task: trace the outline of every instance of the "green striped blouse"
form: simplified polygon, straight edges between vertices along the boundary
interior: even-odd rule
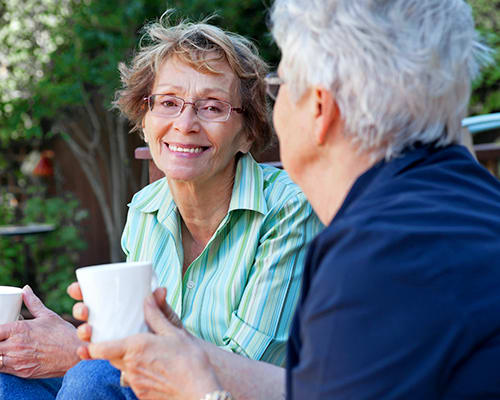
[[[289,328],[298,298],[307,244],[323,228],[302,192],[290,179],[285,171],[256,163],[249,154],[239,159],[228,213],[201,253],[182,276],[183,254],[179,213],[165,178],[156,181],[135,194],[130,204],[127,221],[122,238],[122,246],[129,260],[147,260],[152,261],[161,286],[167,286],[167,301],[181,318],[186,328],[195,335],[233,352],[282,366],[286,359],[286,344]]]

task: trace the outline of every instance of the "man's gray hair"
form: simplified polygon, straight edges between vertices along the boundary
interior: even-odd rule
[[[282,52],[281,72],[295,100],[299,99],[309,86],[320,85],[330,90],[338,104],[345,126],[345,133],[361,151],[369,151],[374,158],[390,159],[398,156],[405,147],[418,143],[436,143],[441,146],[460,141],[461,119],[465,116],[470,95],[471,82],[478,74],[480,66],[490,61],[490,49],[479,41],[479,37],[475,29],[470,7],[463,0],[276,0],[272,12],[272,33]]]

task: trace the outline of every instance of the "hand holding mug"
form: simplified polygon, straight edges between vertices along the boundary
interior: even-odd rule
[[[4,323],[0,325],[0,372],[14,375],[25,378],[45,378],[61,376],[78,361],[75,351],[81,343],[76,336],[74,327],[55,313],[47,308],[27,285],[23,289],[7,290],[6,297],[14,297],[9,300],[2,299],[5,295],[0,294],[0,310]],[[27,320],[18,320],[22,299],[34,318]],[[7,314],[2,311],[10,309],[9,321],[5,320]],[[3,308],[6,304],[10,305],[7,309]]]

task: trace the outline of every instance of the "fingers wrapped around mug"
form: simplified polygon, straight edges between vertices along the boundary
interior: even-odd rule
[[[77,327],[77,335],[80,340],[86,342],[90,342],[91,340],[92,332],[92,328],[88,323],[84,323]]]
[[[73,309],[73,317],[76,319],[84,322],[88,320],[88,310],[87,306],[83,303],[79,302],[74,304]]]
[[[92,333],[92,329],[90,325],[86,323],[84,323],[77,327],[77,336],[81,341],[86,342],[90,342]],[[87,345],[81,345],[77,350],[77,355],[81,358],[79,359],[86,360],[91,359],[91,357],[88,350]]]
[[[68,286],[67,291],[68,295],[75,300],[79,300],[79,301],[83,300],[83,297],[80,286],[78,282],[73,282]]]

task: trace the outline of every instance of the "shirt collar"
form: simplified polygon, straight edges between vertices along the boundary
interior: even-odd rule
[[[263,191],[264,183],[264,178],[262,169],[249,153],[240,157],[237,164],[232,194],[229,211],[241,209],[252,210],[266,215],[268,210]],[[130,208],[134,208],[145,213],[150,213],[158,211],[158,220],[162,219],[167,216],[173,211],[177,209],[171,193],[169,189],[167,179],[164,177],[147,186],[148,189],[139,191],[128,205]]]
[[[264,214],[268,212],[267,204],[264,195],[264,178],[262,169],[249,153],[240,157],[237,165],[229,211],[240,209],[245,209],[255,211]]]
[[[332,221],[346,212],[353,203],[365,193],[375,190],[388,180],[399,175],[413,166],[428,160],[431,155],[438,152],[444,148],[438,147],[433,143],[429,144],[422,144],[418,143],[413,146],[408,148],[403,151],[401,156],[390,161],[382,160],[375,164],[365,172],[359,176],[349,191],[341,207],[332,220]],[[452,146],[460,151],[460,146]]]
[[[166,177],[164,177],[152,183],[134,195],[133,200],[127,205],[131,208],[137,209],[139,211],[145,213],[151,213],[158,212],[157,218],[160,222],[165,220],[173,211],[177,209],[176,205],[171,194]]]

